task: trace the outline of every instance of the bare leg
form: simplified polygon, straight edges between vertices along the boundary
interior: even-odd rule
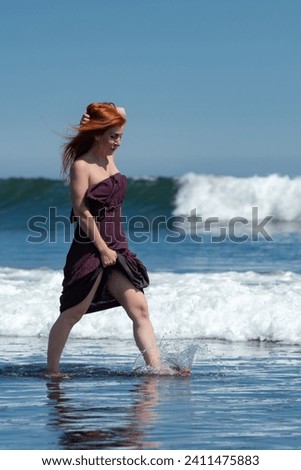
[[[72,328],[82,317],[86,313],[91,302],[94,296],[101,279],[102,273],[100,273],[87,297],[80,303],[73,307],[62,312],[52,327],[49,335],[48,348],[48,371],[49,375],[59,375],[59,363],[63,350]]]
[[[143,355],[147,365],[156,368],[160,366],[160,355],[153,329],[149,316],[147,302],[143,293],[134,287],[132,283],[121,273],[115,270],[113,270],[108,283],[108,288],[113,297],[121,304],[126,311],[128,315],[133,322],[133,332],[135,341],[139,349]]]

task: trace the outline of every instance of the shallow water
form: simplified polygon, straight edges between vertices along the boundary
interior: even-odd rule
[[[301,347],[274,343],[247,342],[235,343],[219,341],[194,340],[193,345],[198,347],[190,377],[158,377],[134,374],[133,367],[138,364],[136,349],[132,341],[96,340],[70,340],[62,361],[64,371],[74,373],[69,379],[51,380],[44,378],[46,338],[17,338],[1,337],[2,358],[0,365],[1,414],[0,449],[223,449],[299,449],[301,445]],[[171,351],[181,360],[181,352],[191,346],[191,342],[183,340],[165,342],[162,346]]]

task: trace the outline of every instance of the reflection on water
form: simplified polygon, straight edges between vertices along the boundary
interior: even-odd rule
[[[57,381],[45,379],[45,364],[16,364],[0,363],[1,392],[0,397],[1,414],[0,445],[1,449],[92,449],[187,449],[275,449],[300,449],[301,435],[301,350],[299,345],[291,346],[276,343],[248,342],[234,343],[215,341],[207,344],[207,352],[195,361],[190,377],[161,377],[134,375],[125,365],[119,370],[101,368],[97,365],[84,365],[77,363],[69,363],[64,366],[64,373],[73,373],[72,378]],[[115,365],[119,355],[109,361]],[[125,357],[125,363],[129,364],[129,357]]]
[[[161,443],[147,441],[145,431],[156,418],[156,406],[158,402],[158,379],[154,377],[143,377],[135,384],[120,381],[118,385],[119,393],[119,398],[112,393],[111,398],[108,393],[102,394],[101,386],[95,395],[95,393],[85,395],[83,392],[85,387],[79,384],[78,389],[74,391],[74,384],[70,387],[72,381],[53,379],[47,383],[48,396],[50,409],[49,418],[49,425],[56,428],[59,432],[59,447],[67,450],[80,449],[110,449],[115,448],[137,449],[158,448]],[[129,388],[126,394],[126,400],[124,400],[125,387]]]
[[[138,357],[134,365],[134,371],[129,372],[115,371],[108,369],[91,366],[81,366],[74,364],[64,368],[64,372],[73,374],[71,379],[52,379],[47,381],[47,389],[49,412],[48,426],[57,434],[59,448],[68,450],[79,449],[155,449],[164,448],[164,444],[158,441],[158,434],[152,431],[160,426],[163,430],[168,424],[166,419],[162,420],[162,409],[167,409],[176,417],[182,397],[189,403],[191,394],[189,377],[166,377],[143,374]],[[162,357],[167,364],[176,367],[190,367],[197,349],[196,345],[163,341],[161,345]]]

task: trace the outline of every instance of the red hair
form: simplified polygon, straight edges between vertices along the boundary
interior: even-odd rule
[[[88,152],[94,142],[95,137],[102,134],[111,127],[122,126],[126,123],[126,119],[117,111],[116,106],[112,103],[104,102],[102,103],[92,103],[87,106],[86,111],[90,118],[86,123],[82,123],[78,126],[74,126],[73,129],[77,131],[77,134],[68,138],[68,141],[63,148],[62,159],[62,172],[67,173],[73,162],[82,155]]]

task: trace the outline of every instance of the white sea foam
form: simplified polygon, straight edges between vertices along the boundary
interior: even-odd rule
[[[227,220],[239,216],[252,220],[252,207],[257,207],[260,218],[271,214],[277,220],[290,222],[301,220],[301,177],[290,178],[289,176],[281,176],[277,174],[273,174],[266,177],[256,176],[243,178],[187,173],[178,179],[179,187],[175,199],[174,215],[190,215],[192,210],[196,210],[197,214],[204,218],[217,217],[221,220]]]
[[[269,274],[227,272],[210,274],[198,273],[177,274],[173,273],[151,273],[151,285],[146,291],[154,327],[159,338],[215,338],[233,341],[258,340],[278,341],[290,344],[301,344],[301,275],[288,272]],[[42,270],[22,270],[7,268],[0,268],[0,293],[1,313],[0,336],[46,336],[58,313],[58,299],[61,288],[62,275],[60,271]],[[132,337],[131,323],[121,307],[104,312],[95,313],[85,316],[73,330],[72,336],[82,338],[117,338],[126,339]]]

